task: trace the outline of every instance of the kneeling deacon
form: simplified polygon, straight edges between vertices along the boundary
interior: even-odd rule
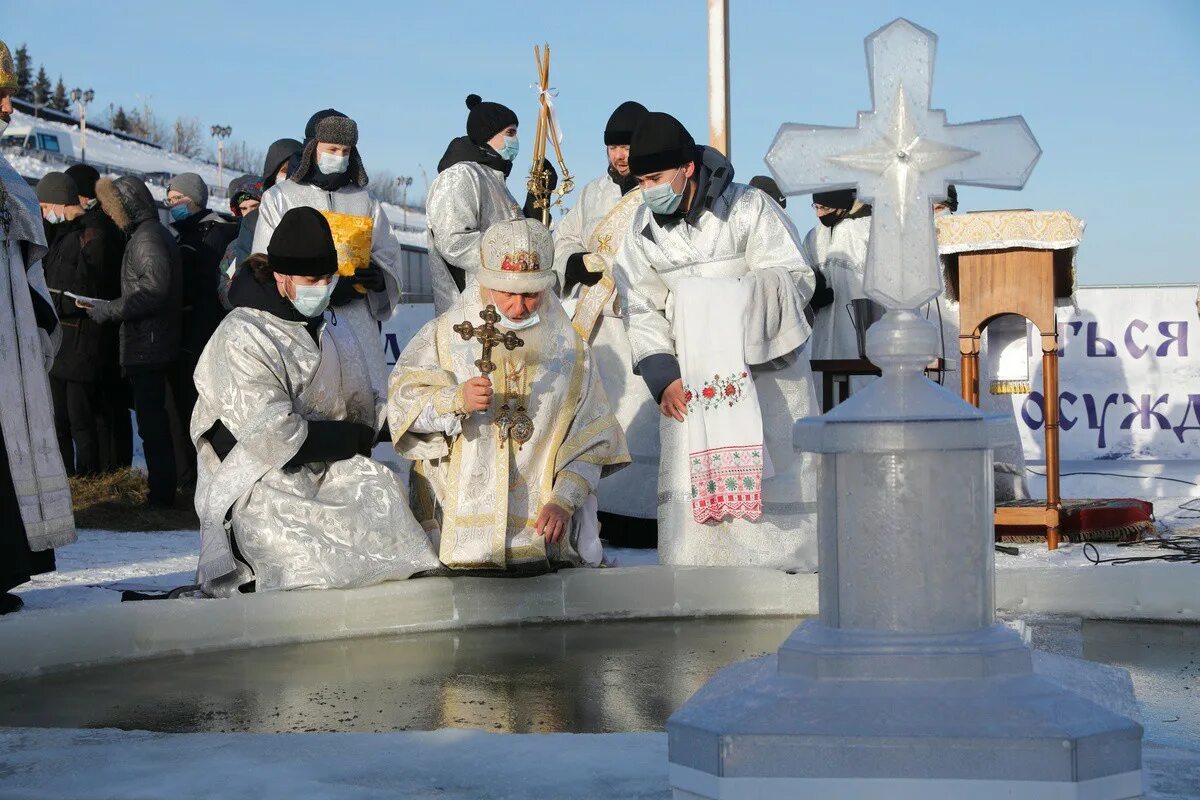
[[[371,387],[369,357],[350,328],[325,323],[324,312],[338,280],[337,254],[328,221],[317,209],[300,205],[283,214],[270,239],[266,255],[254,254],[240,266],[229,296],[235,309],[223,320],[199,359],[194,379],[199,397],[190,425],[198,456],[197,510],[202,524],[198,581],[204,593],[219,596],[247,590],[253,580],[256,591],[307,588],[350,588],[405,578],[439,566],[433,547],[409,510],[405,489],[395,472],[368,456],[385,419],[385,398]]]
[[[408,344],[393,370],[389,390],[389,426],[398,453],[414,462],[411,489],[414,512],[439,548],[442,564],[454,570],[504,570],[535,573],[561,566],[599,565],[603,556],[598,534],[596,490],[601,477],[630,462],[625,437],[605,395],[598,367],[554,295],[553,246],[549,232],[538,221],[521,219],[494,223],[483,236],[477,287],[468,287],[449,310],[425,325]]]

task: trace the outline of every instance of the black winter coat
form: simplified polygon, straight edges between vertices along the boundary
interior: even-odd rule
[[[85,311],[77,306],[74,300],[59,293],[65,291],[88,297],[102,297],[102,270],[88,258],[93,230],[88,228],[81,217],[48,227],[49,250],[42,260],[47,286],[54,290],[51,295],[61,324],[62,338],[51,372],[52,377],[70,381],[94,382],[104,377],[104,328],[115,328],[112,324],[101,325],[90,320]]]
[[[129,236],[122,261],[121,280],[121,296],[108,307],[108,315],[121,323],[120,342],[121,365],[126,370],[169,365],[179,356],[181,338],[182,274],[180,250],[171,233],[159,220],[157,206],[144,182],[130,176],[123,176],[112,181],[103,179],[97,183],[97,193],[105,211]]]
[[[94,297],[110,300],[121,296],[121,272],[126,240],[125,236],[112,220],[97,205],[80,216],[85,229],[83,235],[83,250],[85,258],[93,271],[98,271],[98,287]],[[102,380],[114,380],[120,377],[119,323],[113,322],[101,325],[101,338],[100,353]]]
[[[220,262],[228,245],[237,236],[238,224],[227,222],[215,213],[203,211],[171,225],[177,233],[182,262],[183,328],[182,349],[194,359],[198,357],[225,315],[219,296]]]

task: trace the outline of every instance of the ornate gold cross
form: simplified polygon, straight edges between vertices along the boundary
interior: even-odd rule
[[[474,362],[482,375],[487,376],[496,369],[496,365],[491,359],[492,349],[497,345],[503,345],[507,350],[511,351],[524,345],[523,340],[511,331],[499,332],[495,325],[501,319],[493,304],[489,304],[478,314],[484,321],[484,325],[476,326],[467,321],[454,325],[452,329],[466,341],[475,338],[482,344],[482,357]]]

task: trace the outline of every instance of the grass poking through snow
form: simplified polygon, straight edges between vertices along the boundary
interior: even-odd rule
[[[148,490],[145,474],[140,470],[128,468],[116,472],[94,476],[69,478],[77,527],[125,531],[152,531],[193,529],[198,527],[198,519],[192,507],[185,501],[178,503],[175,508],[154,508],[145,506]]]

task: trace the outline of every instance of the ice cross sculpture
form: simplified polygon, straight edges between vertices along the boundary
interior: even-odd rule
[[[866,295],[889,309],[916,309],[939,294],[942,282],[931,203],[945,198],[948,183],[1015,189],[1023,187],[1042,152],[1023,118],[1016,116],[948,126],[944,110],[930,109],[936,34],[899,18],[865,38],[872,102],[871,112],[859,112],[857,128],[840,128],[790,123],[782,125],[765,159],[784,195],[857,187],[859,200],[873,205],[870,242],[863,285]]]

